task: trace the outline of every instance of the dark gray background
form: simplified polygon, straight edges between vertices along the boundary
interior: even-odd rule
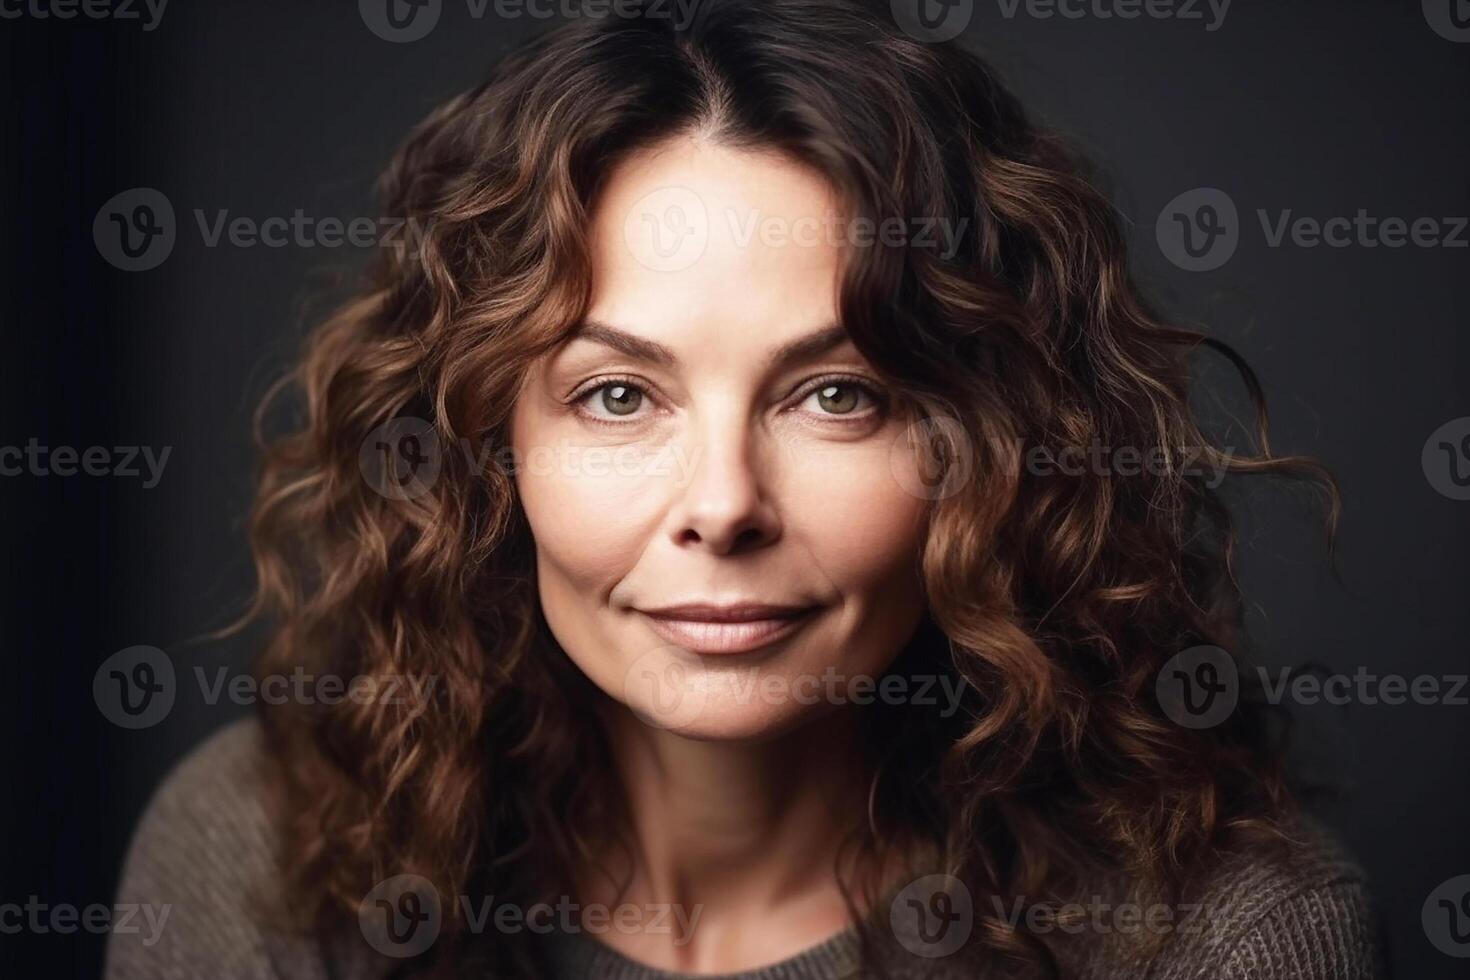
[[[252,485],[249,413],[340,279],[368,258],[362,248],[205,248],[192,214],[373,216],[370,183],[409,127],[545,22],[469,16],[464,0],[447,0],[438,28],[415,44],[389,44],[368,31],[354,3],[173,2],[151,33],[135,22],[0,19],[5,66],[3,324],[1,445],[168,445],[173,453],[157,488],[114,477],[5,477],[6,723],[0,901],[110,902],[131,827],[163,773],[203,736],[248,709],[205,702],[186,673],[174,711],[156,727],[131,733],[108,724],[91,699],[92,672],[114,651],[141,643],[165,647],[179,666],[244,671],[259,634],[216,643],[190,641],[238,613],[252,583],[242,528]],[[1233,343],[1260,372],[1270,397],[1277,450],[1316,454],[1338,474],[1346,495],[1337,583],[1301,495],[1253,490],[1242,512],[1244,576],[1256,636],[1272,663],[1320,662],[1333,671],[1446,675],[1470,671],[1463,562],[1470,540],[1470,505],[1436,493],[1420,464],[1421,447],[1439,425],[1470,414],[1465,378],[1468,248],[1268,248],[1254,212],[1446,218],[1470,214],[1470,46],[1436,35],[1417,2],[1236,0],[1218,31],[1200,21],[1006,18],[996,0],[976,0],[966,39],[992,60],[1042,119],[1070,134],[1100,163],[1132,231],[1139,276],[1167,312]],[[1305,711],[1303,754],[1347,792],[1326,814],[1370,872],[1397,976],[1422,980],[1463,976],[1466,964],[1431,947],[1419,920],[1423,901],[1442,880],[1470,871],[1469,706],[1357,706]],[[178,213],[178,243],[168,260],[150,272],[122,273],[100,259],[90,236],[96,210],[115,193],[138,185],[161,189]],[[1223,189],[1241,210],[1241,242],[1233,258],[1214,272],[1182,272],[1161,255],[1153,224],[1167,201],[1196,186]],[[0,936],[0,948],[46,958],[48,975],[94,976],[101,964],[98,936]]]

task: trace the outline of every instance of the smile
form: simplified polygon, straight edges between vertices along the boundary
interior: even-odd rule
[[[639,610],[654,631],[667,642],[698,654],[734,654],[756,650],[788,637],[805,626],[816,607],[802,607],[755,605],[723,606],[692,605],[655,610]]]

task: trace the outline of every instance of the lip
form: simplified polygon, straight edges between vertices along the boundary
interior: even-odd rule
[[[652,610],[638,610],[652,627],[665,641],[698,654],[734,654],[756,650],[788,637],[806,624],[816,608],[752,603],[730,605],[688,604]]]

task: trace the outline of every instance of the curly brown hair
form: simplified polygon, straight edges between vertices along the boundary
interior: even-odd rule
[[[435,110],[397,154],[383,180],[385,213],[408,219],[422,234],[384,255],[360,293],[312,333],[299,367],[271,396],[294,391],[305,401],[301,427],[267,438],[252,535],[260,585],[252,613],[276,624],[258,671],[309,669],[349,676],[434,676],[432,699],[264,709],[280,790],[283,878],[296,920],[325,931],[350,922],[364,893],[385,876],[413,871],[450,896],[475,891],[530,903],[565,887],[622,813],[589,703],[597,694],[550,638],[538,606],[529,531],[507,472],[446,451],[433,484],[412,495],[380,494],[360,472],[360,447],[394,418],[423,418],[437,443],[504,447],[509,413],[529,365],[576,329],[589,299],[588,217],[604,179],[627,152],[694,129],[727,146],[778,150],[821,171],[858,215],[931,217],[967,230],[954,254],[883,242],[849,256],[841,285],[841,320],[866,359],[927,417],[954,420],[947,457],[963,453],[978,477],[932,503],[922,563],[928,618],[894,670],[922,662],[966,681],[964,710],[947,719],[915,708],[872,706],[871,807],[852,830],[855,853],[956,874],[975,895],[1038,902],[1069,896],[1094,872],[1120,873],[1142,890],[1183,890],[1238,837],[1279,838],[1292,801],[1272,726],[1250,698],[1224,724],[1196,731],[1171,722],[1153,694],[1160,666],[1188,646],[1242,647],[1242,601],[1231,571],[1232,519],[1217,488],[1177,456],[1187,446],[1215,471],[1306,479],[1338,506],[1330,476],[1310,460],[1271,454],[1257,380],[1233,351],[1197,332],[1167,325],[1139,298],[1117,218],[1076,155],[1035,125],[982,61],[956,45],[921,43],[891,24],[884,3],[708,0],[692,24],[676,25],[640,4],[634,17],[579,18],[518,49],[482,85]],[[1222,352],[1244,380],[1258,408],[1257,445],[1248,456],[1213,447],[1189,402],[1196,351]],[[970,954],[1007,969],[1061,969],[1046,940],[979,900]],[[1090,445],[1158,450],[1166,465],[1137,472],[1034,472],[1025,448]],[[509,937],[482,953],[508,973],[535,973],[533,955]],[[451,914],[434,955],[441,962],[468,949],[463,921]],[[851,882],[872,908],[878,882]]]

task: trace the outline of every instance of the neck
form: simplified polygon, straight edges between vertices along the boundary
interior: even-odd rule
[[[786,734],[762,741],[698,741],[646,725],[620,705],[605,705],[604,724],[627,805],[632,850],[612,853],[601,863],[607,874],[589,868],[581,892],[589,903],[664,909],[671,923],[690,923],[684,943],[671,942],[679,936],[604,936],[608,944],[664,969],[723,972],[755,966],[799,952],[843,929],[851,919],[837,876],[840,847],[866,811],[865,763],[855,714],[842,710]]]

